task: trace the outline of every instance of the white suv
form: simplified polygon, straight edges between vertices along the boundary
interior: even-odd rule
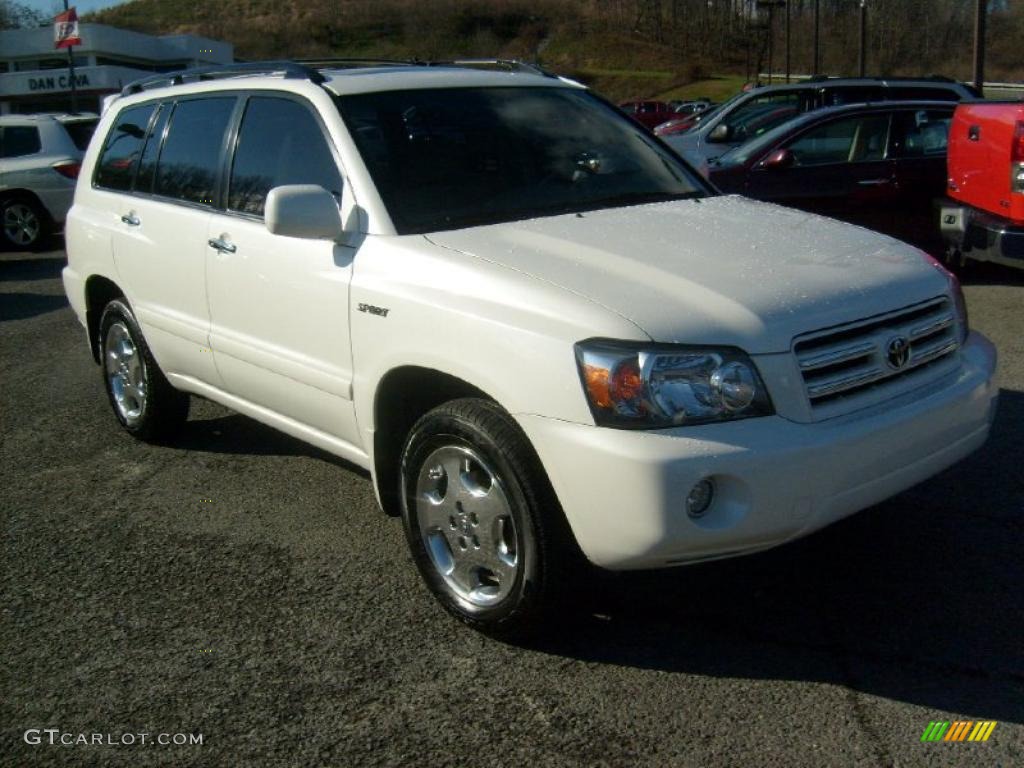
[[[449,611],[476,627],[499,631],[531,625],[568,585],[569,566],[591,563],[611,570],[661,567],[739,555],[791,541],[908,488],[963,458],[986,441],[996,404],[995,348],[968,327],[960,286],[934,260],[908,245],[854,226],[713,191],[657,139],[577,84],[519,66],[503,71],[420,65],[320,70],[283,64],[238,66],[137,85],[110,107],[86,156],[67,228],[66,292],[84,328],[117,418],[128,432],[147,441],[167,438],[187,417],[189,393],[207,397],[368,469],[384,511],[402,516],[412,554],[427,584]]]
[[[96,114],[57,115],[0,115],[0,234],[7,246],[23,250],[35,248],[51,232],[60,228],[71,205],[82,157],[98,122]]]

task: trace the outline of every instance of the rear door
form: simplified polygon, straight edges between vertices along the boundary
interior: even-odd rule
[[[247,97],[236,137],[232,140],[233,158],[226,168],[227,183],[224,210],[214,213],[208,223],[206,257],[211,318],[211,346],[228,392],[352,444],[359,444],[352,401],[352,365],[349,330],[349,289],[355,248],[330,242],[272,235],[263,219],[266,194],[274,187],[292,184],[316,184],[332,192],[340,203],[343,182],[335,149],[314,107],[302,98],[282,93],[258,92]]]
[[[237,101],[235,94],[185,98],[129,108],[120,114],[108,137],[95,175],[95,185],[104,191],[111,219],[113,252],[118,272],[155,357],[165,372],[191,376],[216,385],[220,381],[209,350],[209,315],[205,276],[206,238],[217,188],[226,130]]]
[[[900,213],[896,218],[893,235],[936,253],[943,247],[934,201],[944,197],[947,183],[946,162],[949,132],[955,105],[951,104],[948,108],[907,109],[894,112],[892,151],[898,188],[897,207]]]

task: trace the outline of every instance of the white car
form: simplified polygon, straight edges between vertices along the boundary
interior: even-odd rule
[[[202,395],[368,469],[383,510],[402,517],[414,560],[430,588],[451,613],[481,630],[514,630],[534,624],[574,582],[567,573],[585,560],[607,569],[657,568],[745,554],[794,540],[925,480],[984,444],[997,399],[995,348],[969,327],[957,280],[918,249],[858,227],[734,196],[720,196],[644,130],[575,83],[516,66],[507,71],[420,65],[321,70],[248,64],[138,84],[109,108],[86,155],[67,229],[66,291],[101,370],[114,413],[128,432],[147,441],[167,439],[186,418],[190,394]]]
[[[82,157],[98,121],[96,114],[48,115],[0,115],[0,232],[6,245],[21,250],[34,248],[47,235],[60,228],[71,205]]]

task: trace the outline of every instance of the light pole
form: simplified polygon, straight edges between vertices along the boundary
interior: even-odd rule
[[[974,84],[979,93],[983,97],[986,40],[987,0],[976,0],[976,12],[974,36]]]
[[[812,74],[817,75],[820,69],[820,0],[814,0],[813,12],[814,16],[813,53],[813,59]]]
[[[774,22],[774,9],[787,5],[787,0],[757,0],[757,8],[767,8],[768,12],[768,84],[772,85],[773,65]],[[788,58],[788,36],[787,38],[787,60]],[[787,71],[788,69],[788,60],[787,62]]]
[[[866,77],[866,48],[867,26],[867,0],[860,0],[860,36],[859,59],[859,77]]]

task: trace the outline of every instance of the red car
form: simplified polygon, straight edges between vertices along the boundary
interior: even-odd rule
[[[704,109],[687,115],[677,115],[676,117],[658,125],[654,130],[655,135],[662,136],[675,135],[687,132],[697,125],[704,119],[713,113],[717,106],[709,106]]]
[[[721,191],[785,205],[855,223],[911,243],[933,253],[941,253],[941,239],[935,220],[934,201],[942,196],[946,182],[947,135],[955,104],[941,101],[910,101],[848,105],[818,109],[783,123],[712,161],[702,170]]]
[[[673,118],[675,114],[670,106],[664,102],[651,100],[645,101],[630,101],[619,103],[619,108],[638,122],[650,129]]]

